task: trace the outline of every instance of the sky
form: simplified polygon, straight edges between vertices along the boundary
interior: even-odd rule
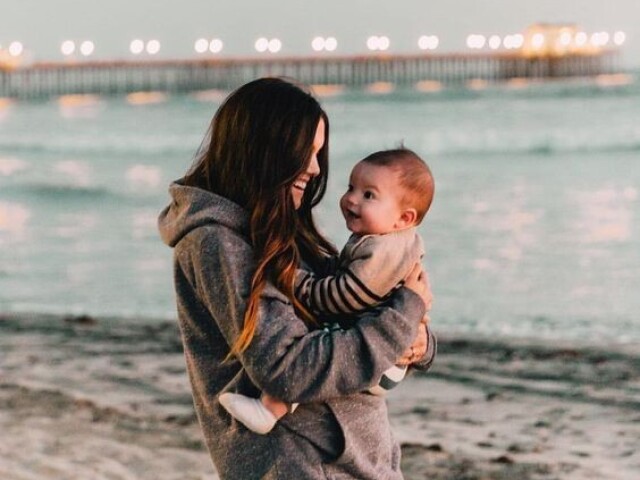
[[[11,41],[20,40],[31,54],[33,60],[61,60],[60,44],[65,40],[83,41],[89,39],[95,43],[94,59],[117,59],[130,57],[129,44],[135,38],[146,40],[157,39],[162,43],[158,58],[188,58],[196,56],[193,45],[198,38],[221,38],[224,43],[223,56],[255,56],[254,43],[258,37],[279,38],[282,42],[281,56],[312,54],[311,41],[315,36],[334,36],[338,41],[337,54],[366,53],[366,39],[372,35],[387,35],[391,40],[390,52],[405,53],[418,52],[417,40],[422,34],[439,35],[441,51],[464,51],[467,34],[475,33],[504,35],[519,32],[534,22],[565,22],[577,24],[589,33],[597,31],[624,31],[628,37],[623,49],[623,59],[626,66],[640,67],[640,0],[325,0],[321,2],[303,0],[0,0],[0,46],[6,48]]]

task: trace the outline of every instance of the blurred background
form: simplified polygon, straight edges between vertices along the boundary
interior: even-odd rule
[[[407,479],[464,480],[636,479],[640,466],[639,368],[640,318],[640,3],[636,0],[484,0],[230,1],[2,0],[0,8],[0,441],[0,478],[13,480],[54,479],[217,480],[195,417],[177,326],[170,249],[160,241],[155,220],[169,200],[166,188],[188,170],[216,109],[233,88],[260,75],[289,75],[310,84],[330,118],[330,184],[317,215],[322,230],[340,247],[348,236],[338,205],[353,165],[367,154],[403,143],[427,160],[436,178],[436,199],[420,229],[427,247],[425,261],[435,293],[431,325],[440,338],[438,358],[428,375],[414,374],[390,394],[388,405],[394,434],[402,445],[402,467]]]
[[[404,143],[425,157],[435,173],[437,188],[435,205],[421,228],[428,248],[426,260],[436,295],[433,317],[441,332],[515,337],[640,342],[640,297],[636,291],[640,281],[640,85],[638,80],[637,1],[618,1],[615,8],[602,1],[517,3],[513,2],[425,2],[330,1],[312,8],[303,2],[165,2],[79,2],[68,0],[43,4],[30,0],[4,2],[0,23],[7,73],[47,62],[70,67],[91,61],[223,58],[275,59],[289,55],[305,58],[346,55],[398,55],[447,52],[500,54],[535,21],[571,26],[571,42],[600,43],[616,50],[615,75],[502,81],[432,82],[425,85],[382,83],[315,88],[331,120],[331,184],[318,214],[323,228],[338,246],[348,237],[337,204],[353,164],[370,152]],[[160,243],[155,226],[156,216],[167,201],[166,186],[187,170],[213,114],[229,90],[211,89],[205,92],[49,97],[32,100],[0,99],[0,311],[166,318],[174,317],[170,250]]]

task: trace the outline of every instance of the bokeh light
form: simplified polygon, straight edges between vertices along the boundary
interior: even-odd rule
[[[575,44],[580,47],[586,45],[586,44],[588,40],[588,36],[586,32],[580,31],[575,36]]]
[[[504,37],[503,44],[504,48],[509,50],[513,49],[517,49],[521,48],[524,44],[524,36],[521,34],[512,34]]]
[[[62,42],[60,49],[62,54],[66,56],[72,55],[74,52],[76,47],[74,42],[71,40],[67,40]]]
[[[571,33],[567,32],[563,32],[560,36],[559,41],[560,44],[565,47],[570,45],[572,41],[572,37]]]
[[[135,39],[131,41],[130,46],[130,52],[135,55],[137,55],[143,52],[144,50],[144,42],[140,39]]]
[[[219,38],[215,38],[210,41],[209,46],[209,51],[212,53],[218,53],[222,51],[224,45],[223,44],[222,40],[218,39]]]
[[[276,53],[280,51],[282,47],[282,43],[280,39],[275,38],[270,40],[268,44],[268,48],[269,52],[274,53]]]
[[[374,50],[384,51],[388,49],[390,45],[390,39],[386,36],[370,36],[367,40],[367,47],[369,50],[376,51]]]
[[[467,37],[466,44],[468,48],[473,49],[483,49],[486,44],[486,38],[484,35],[476,34],[472,34]]]
[[[489,39],[488,44],[489,42],[489,47],[494,50],[499,49],[502,43],[500,36],[496,35],[492,35]]]
[[[537,33],[533,35],[531,42],[532,47],[535,49],[541,49],[544,45],[546,40],[544,34],[540,33]]]
[[[11,42],[8,49],[9,55],[16,57],[21,55],[24,51],[24,47],[22,43],[18,41],[15,41]]]
[[[194,44],[194,48],[196,52],[201,54],[206,52],[209,48],[209,44],[208,40],[204,38],[199,38]]]
[[[80,47],[80,51],[83,56],[90,56],[95,50],[95,43],[89,40],[87,40],[83,42],[82,43]]]
[[[263,37],[257,39],[254,45],[255,49],[259,52],[266,52],[269,47],[269,40]]]
[[[334,51],[337,49],[338,43],[336,38],[334,37],[327,37],[325,40],[325,50],[330,51]]]
[[[313,50],[317,52],[324,51],[322,50],[329,51],[335,51],[337,47],[337,41],[335,37],[328,37],[326,38],[318,36],[312,40],[311,45]]]
[[[622,31],[618,31],[614,33],[614,43],[618,46],[620,46],[624,44],[626,40],[626,34]]]
[[[146,50],[148,54],[153,55],[157,54],[160,50],[161,46],[159,41],[155,39],[148,41],[146,45]]]
[[[316,37],[312,40],[311,45],[313,50],[317,52],[323,50],[325,47],[325,39],[322,37]]]
[[[423,50],[434,50],[438,47],[439,43],[439,38],[434,35],[422,35],[418,40],[418,47]]]

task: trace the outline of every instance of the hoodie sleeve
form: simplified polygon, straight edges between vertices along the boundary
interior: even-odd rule
[[[268,285],[261,298],[257,328],[250,346],[237,359],[255,385],[263,391],[287,402],[311,402],[360,392],[377,383],[383,372],[389,368],[414,339],[425,308],[418,295],[406,288],[401,288],[382,306],[361,315],[353,328],[343,331],[310,330],[296,315],[289,299],[272,285]],[[181,259],[191,264],[182,268],[191,270],[199,299],[221,332],[228,345],[233,344],[241,331],[253,268],[252,253],[249,246],[225,230],[214,231],[210,228],[202,228],[188,258]]]

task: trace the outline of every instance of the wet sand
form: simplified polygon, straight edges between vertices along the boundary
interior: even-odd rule
[[[532,341],[497,342],[484,339],[455,339],[440,335],[440,354],[431,372],[412,375],[389,395],[389,407],[395,433],[403,447],[403,470],[407,479],[479,480],[483,479],[635,479],[640,468],[640,353],[637,346],[540,345]],[[0,315],[0,479],[217,479],[202,443],[192,406],[177,329],[172,322],[74,317]]]

